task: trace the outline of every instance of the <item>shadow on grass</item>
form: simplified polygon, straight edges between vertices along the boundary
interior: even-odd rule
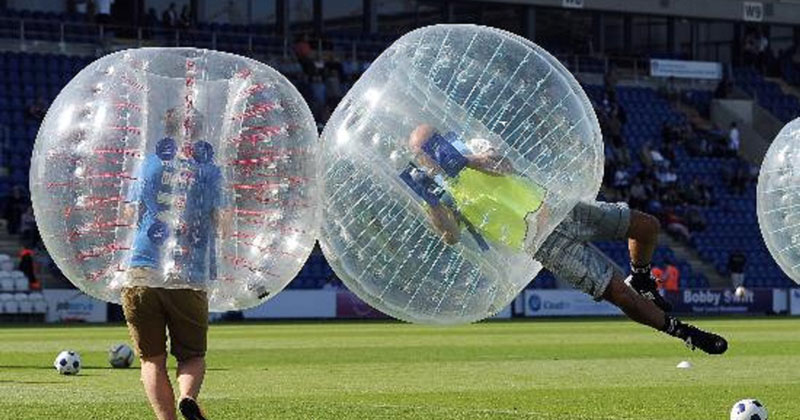
[[[0,369],[8,369],[12,370],[17,369],[31,369],[50,370],[55,369],[51,366],[31,365],[27,366],[17,365],[6,365],[0,364]],[[90,366],[82,366],[80,370],[125,370],[123,369],[116,369],[109,366],[108,367]]]
[[[53,366],[31,365],[26,366],[22,365],[8,365],[0,364],[0,369],[17,370],[29,370],[33,369],[38,370],[54,370]],[[114,368],[110,366],[82,366],[80,371],[93,370],[101,370],[126,371],[139,371],[139,366],[132,366],[128,368]],[[229,368],[223,368],[207,367],[206,371],[229,371]]]
[[[37,385],[46,384],[57,384],[59,385],[64,383],[61,381],[41,381],[19,380],[0,380],[0,384],[8,383],[13,384],[33,384]]]

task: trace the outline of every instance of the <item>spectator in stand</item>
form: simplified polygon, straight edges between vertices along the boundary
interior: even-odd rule
[[[677,160],[677,156],[675,152],[675,148],[674,144],[670,142],[662,145],[659,149],[661,154],[667,162],[670,165]]]
[[[619,113],[616,107],[612,107],[607,121],[608,134],[610,137],[613,144],[622,144],[621,130],[622,132],[622,123],[619,117]]]
[[[26,109],[25,118],[28,122],[34,122],[38,123],[42,121],[47,111],[48,107],[47,101],[45,101],[43,97],[39,96],[36,101],[28,105]]]
[[[751,179],[751,167],[747,162],[741,159],[738,159],[729,182],[729,186],[732,192],[736,194],[743,194]]]
[[[623,140],[621,136],[617,136],[615,137],[611,137],[610,152],[610,158],[616,163],[620,165],[626,166],[630,166],[631,162],[631,158],[629,148],[625,145]]]
[[[771,50],[769,46],[769,40],[761,30],[756,37],[757,57],[757,68],[762,74],[766,74],[767,72],[771,56]]]
[[[711,204],[711,195],[710,190],[698,177],[694,177],[691,183],[683,192],[684,200],[689,204],[706,206]]]
[[[111,7],[115,0],[95,0],[96,4],[96,23],[103,25],[107,25],[111,23]]]
[[[637,175],[631,185],[629,191],[629,203],[630,207],[644,212],[647,202],[648,198],[647,190],[644,184],[640,175]]]
[[[691,233],[684,221],[677,213],[673,207],[668,207],[664,212],[664,223],[666,226],[666,230],[674,236],[683,241],[688,243],[691,239]]]
[[[293,48],[298,61],[303,69],[304,73],[310,77],[316,73],[316,70],[313,58],[313,50],[310,43],[308,34],[303,33],[295,44]]]
[[[662,125],[661,130],[662,144],[671,144],[677,141],[677,135],[678,137],[677,131],[675,126],[666,121]]]
[[[664,286],[663,282],[664,274],[664,270],[653,263],[652,262],[651,274],[652,278],[654,278],[656,282],[656,286],[661,290]]]
[[[681,95],[681,91],[676,80],[674,76],[669,76],[666,80],[664,84],[659,89],[662,96],[666,97],[672,106],[678,105]]]
[[[67,4],[68,12],[77,14],[82,20],[87,20],[89,4],[92,0],[76,0]]]
[[[311,107],[317,121],[326,121],[328,116],[325,115],[326,97],[326,87],[321,77],[319,74],[312,76],[310,85],[312,98]]]
[[[738,156],[738,153],[740,145],[740,135],[739,130],[735,121],[731,123],[730,128],[728,136],[728,142],[727,151],[729,156],[733,157]]]
[[[235,1],[229,0],[224,7],[217,12],[210,16],[209,20],[216,21],[221,16],[226,15],[226,23],[233,25],[238,25],[242,23],[242,15]]]
[[[654,163],[653,160],[653,150],[650,146],[650,142],[646,142],[648,143],[643,144],[639,151],[639,158],[646,169],[652,168]],[[659,156],[661,155],[659,152]]]
[[[655,196],[651,196],[647,204],[647,213],[653,214],[655,216],[659,216],[659,217],[663,215],[663,205],[659,199]]]
[[[20,232],[23,245],[28,248],[35,248],[40,244],[41,239],[34,215],[32,206],[29,206],[20,219]]]
[[[19,231],[21,221],[21,217],[30,205],[29,200],[23,195],[23,186],[17,185],[12,188],[11,196],[6,198],[4,203],[3,216],[6,220],[7,224],[7,232],[10,234],[17,234]]]
[[[677,174],[670,168],[669,161],[663,160],[663,163],[656,165],[656,172],[655,176],[662,186],[672,184],[677,181]]]
[[[323,290],[337,290],[341,288],[341,282],[336,275],[331,275],[325,282],[322,287]]]
[[[41,284],[37,277],[37,272],[35,264],[34,253],[33,249],[23,248],[19,254],[19,258],[18,269],[23,273],[24,273],[29,282],[29,290],[37,291],[41,289]]]
[[[736,250],[729,255],[728,266],[727,268],[730,273],[733,287],[738,288],[744,286],[745,275],[746,257],[740,250]]]
[[[686,220],[688,227],[691,232],[699,232],[705,230],[707,225],[707,221],[698,207],[694,206],[690,206],[686,212]]]
[[[605,187],[613,187],[614,183],[614,177],[615,177],[618,165],[611,159],[607,159],[604,166],[603,177],[601,184]]]
[[[169,7],[163,12],[162,17],[162,22],[165,27],[169,28],[173,28],[177,27],[179,20],[179,16],[176,7],[175,3],[170,3]]]
[[[187,4],[182,7],[179,19],[180,26],[183,28],[187,28],[191,27],[193,22],[192,17],[192,13],[189,5]]]
[[[660,193],[663,204],[667,206],[676,208],[681,209],[685,206],[685,202],[681,199],[680,195],[674,185],[669,185],[665,186],[662,186]]]
[[[616,170],[614,176],[614,188],[621,190],[627,190],[630,185],[630,175],[625,167],[619,166]]]
[[[752,65],[756,64],[758,53],[758,40],[754,31],[749,31],[745,37],[743,51],[743,58],[744,64],[748,65]]]
[[[155,8],[150,7],[147,12],[144,18],[144,26],[146,29],[144,32],[144,37],[148,39],[152,39],[154,35],[154,29],[158,28],[160,24],[157,13]]]
[[[612,64],[605,73],[603,79],[604,83],[604,87],[606,96],[610,98],[615,96],[617,82],[617,78],[614,66]]]
[[[723,99],[727,98],[730,94],[733,88],[733,84],[731,80],[726,76],[724,76],[717,85],[712,96],[717,99]]]
[[[663,288],[664,290],[677,292],[679,290],[680,278],[680,271],[675,265],[673,259],[668,257],[667,259],[663,277]]]
[[[343,96],[341,83],[342,67],[340,62],[332,57],[325,61],[325,69],[324,67],[325,77],[326,104],[329,109],[334,109]]]
[[[87,22],[94,22],[95,17],[97,8],[96,5],[95,1],[91,0],[87,0],[86,5],[86,18]]]
[[[709,153],[709,145],[708,141],[705,136],[699,135],[693,139],[686,142],[687,151],[690,156],[696,157],[707,156]]]
[[[650,157],[652,164],[656,167],[669,165],[669,161],[665,158],[659,149],[654,148],[650,148]]]

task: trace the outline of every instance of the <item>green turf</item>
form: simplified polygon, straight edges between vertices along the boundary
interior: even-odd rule
[[[800,419],[800,319],[699,319],[699,326],[724,333],[732,341],[728,354],[717,358],[687,351],[680,342],[624,320],[578,321],[540,321],[488,323],[452,328],[434,328],[391,323],[324,323],[212,325],[210,333],[209,374],[200,399],[211,419],[369,419],[373,418],[458,419],[489,418],[574,419],[727,419],[731,405],[740,398],[756,397],[766,404],[773,419]],[[106,350],[111,344],[128,339],[123,326],[99,327],[68,326],[64,327],[0,328],[0,419],[151,419],[136,369],[114,370],[106,366]],[[67,348],[80,351],[85,367],[77,377],[59,376],[51,366],[56,353]],[[680,370],[675,367],[682,359],[694,362],[693,370]]]

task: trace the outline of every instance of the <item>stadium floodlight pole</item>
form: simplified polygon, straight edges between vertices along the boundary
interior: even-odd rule
[[[289,36],[290,32],[289,8],[286,0],[276,0],[275,5],[275,28],[276,34],[284,37],[284,38]]]
[[[324,29],[324,24],[322,6],[322,0],[313,0],[313,27],[315,36],[321,37],[323,33]]]
[[[377,3],[373,0],[363,0],[362,30],[363,34],[373,34],[377,33],[378,25]]]

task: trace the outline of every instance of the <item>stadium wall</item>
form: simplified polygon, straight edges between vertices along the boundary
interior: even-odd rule
[[[372,308],[349,291],[340,289],[300,290],[289,289],[283,291],[268,302],[242,312],[242,318],[252,320],[307,319],[388,319],[388,317]],[[708,289],[686,289],[665,294],[667,298],[674,303],[676,313],[695,315],[705,315],[748,314],[752,315],[779,314],[800,315],[800,289],[765,288],[748,290],[743,297],[736,297],[733,289]],[[528,317],[619,316],[623,314],[617,308],[606,302],[596,302],[582,292],[569,289],[527,289],[517,298],[515,315],[509,305],[492,318],[497,319],[507,319],[513,316]],[[108,321],[108,304],[94,299],[75,289],[53,289],[43,291],[48,307],[46,321],[52,323],[75,322],[100,323]],[[224,314],[212,314],[212,320],[222,319]]]
[[[790,296],[789,300],[790,310],[791,315],[796,315],[794,316],[800,315],[800,289],[795,288],[790,290]]]

